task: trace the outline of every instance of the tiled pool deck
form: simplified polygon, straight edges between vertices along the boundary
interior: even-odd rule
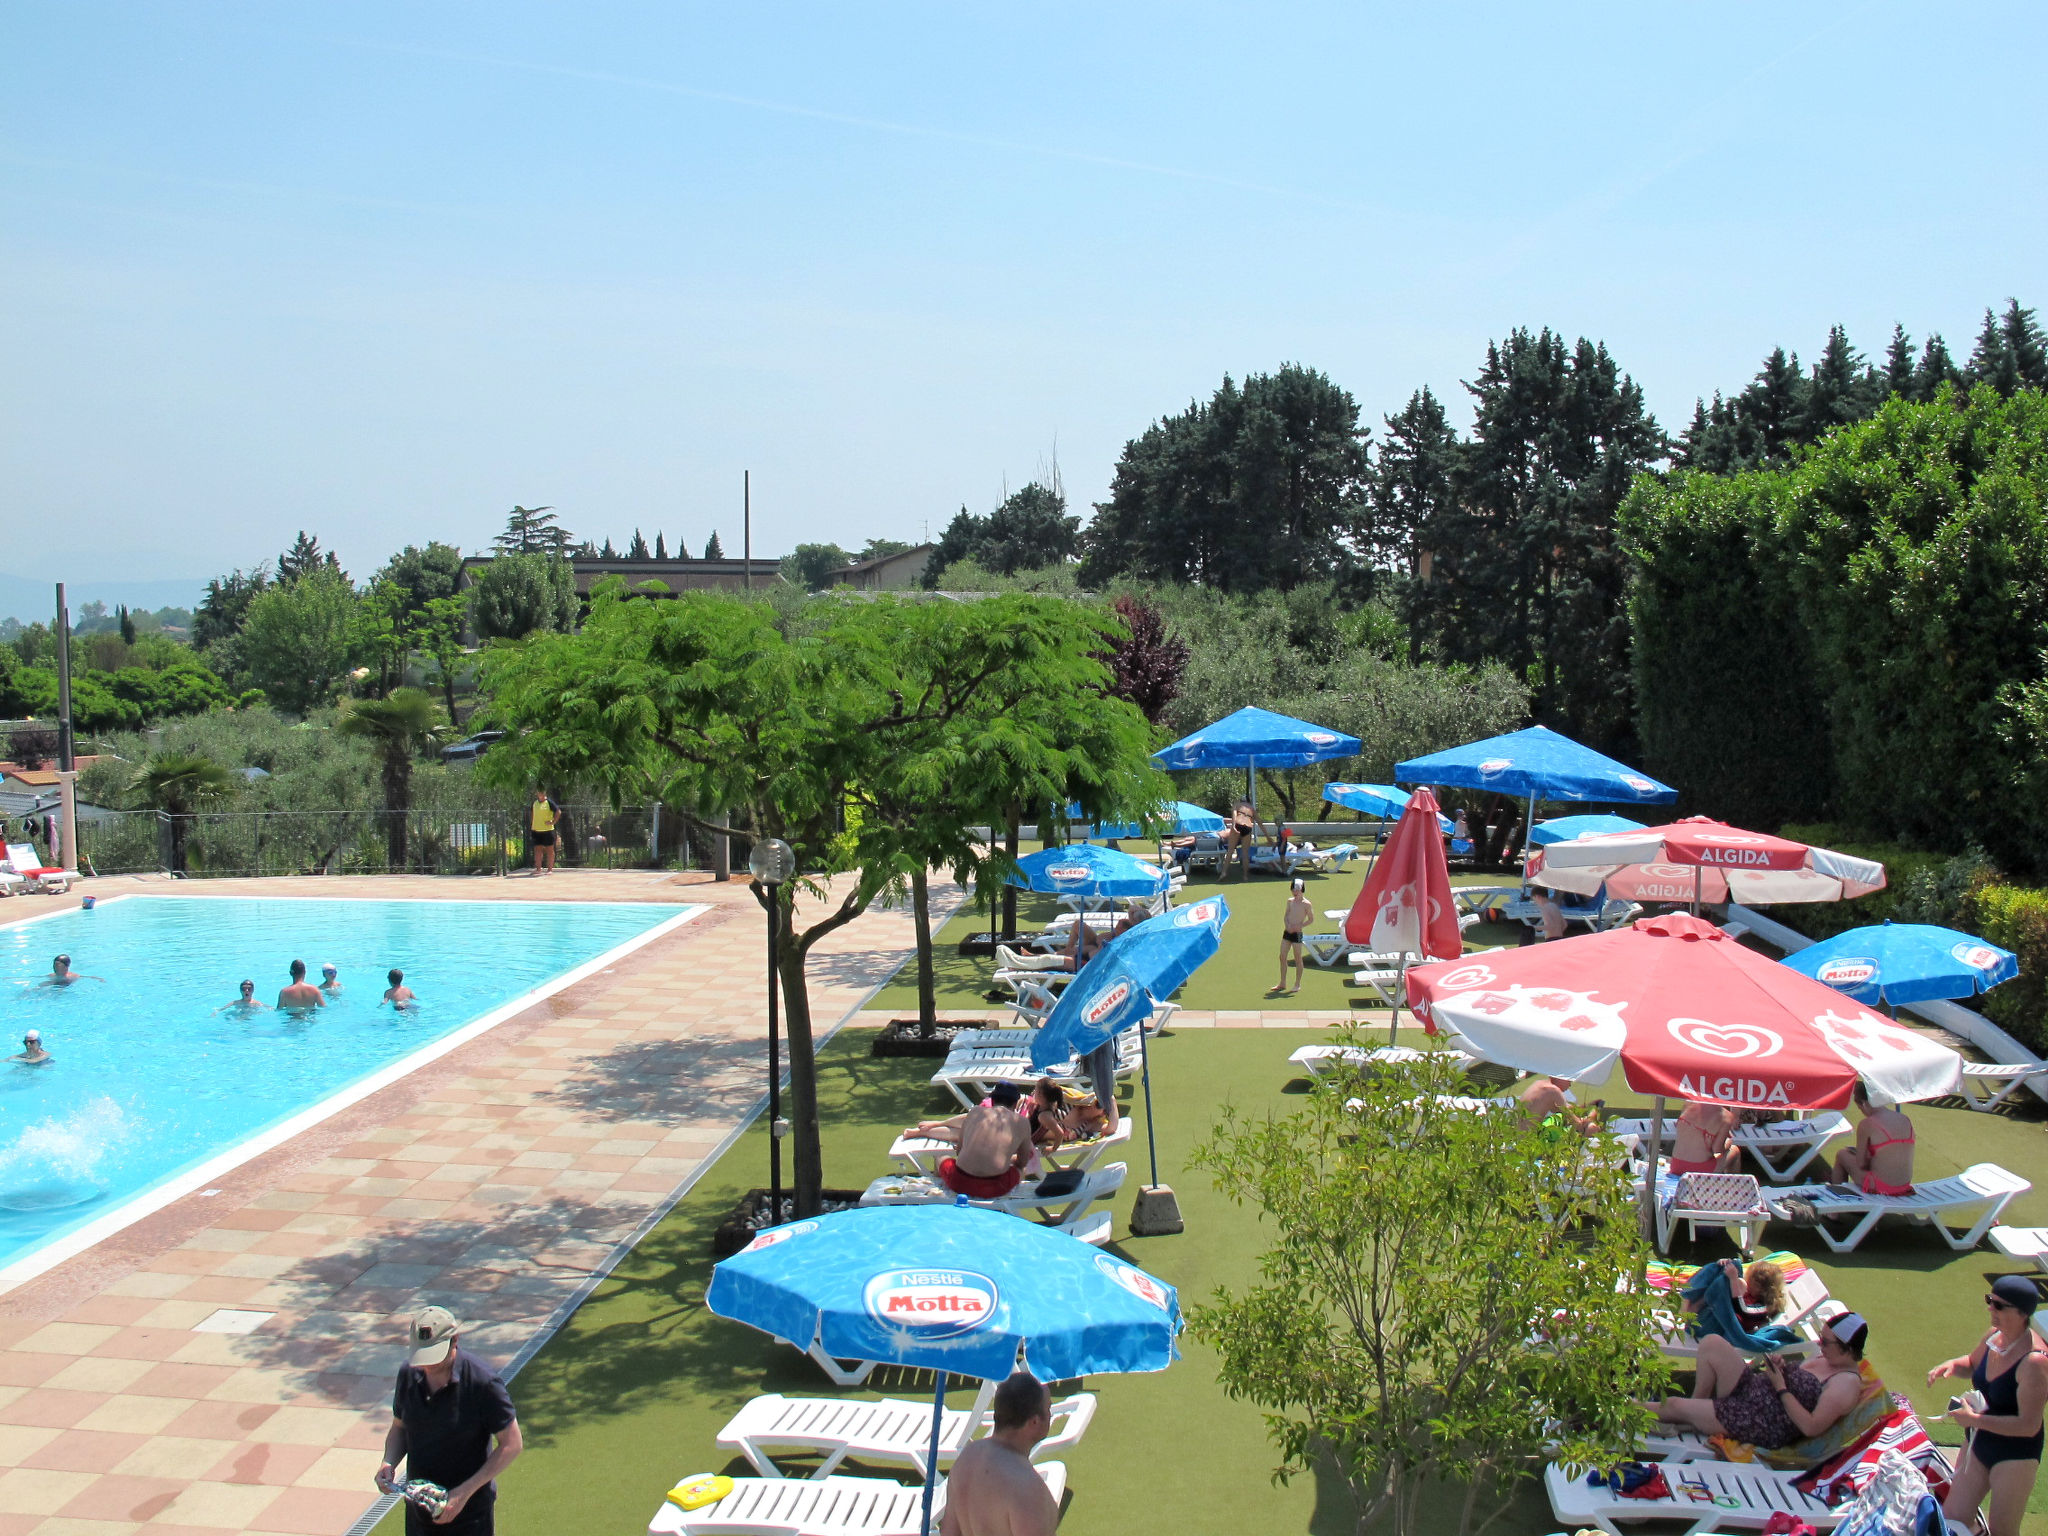
[[[433,1301],[476,1323],[464,1340],[501,1365],[541,1341],[603,1266],[701,1170],[759,1100],[766,1051],[762,921],[746,885],[652,872],[565,871],[544,879],[457,880],[413,877],[186,882],[108,879],[88,884],[96,896],[132,890],[204,901],[210,895],[707,902],[712,910],[107,1240],[0,1297],[0,1536],[110,1536],[128,1532],[344,1533],[370,1505],[405,1313]],[[810,969],[813,1019],[820,1034],[840,1022],[905,960],[913,941],[907,912],[872,912],[822,943]],[[196,1329],[221,1308],[273,1314],[245,1335]],[[77,895],[0,902],[0,924],[78,902]]]

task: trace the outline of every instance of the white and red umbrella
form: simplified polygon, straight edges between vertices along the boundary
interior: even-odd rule
[[[1961,1060],[1954,1052],[1743,946],[1707,921],[1674,913],[1603,933],[1417,967],[1406,974],[1408,1003],[1431,1030],[1457,1035],[1482,1058],[1529,1072],[1596,1083],[1605,1081],[1619,1060],[1628,1086],[1640,1093],[1764,1109],[1824,1109],[1845,1106],[1859,1076],[1878,1102],[1908,1102],[1953,1093],[1961,1078]]]
[[[1449,959],[1462,954],[1463,942],[1451,886],[1438,803],[1429,788],[1415,790],[1343,924],[1346,941],[1375,952]]]
[[[1884,887],[1887,877],[1881,864],[1776,836],[1747,831],[1699,816],[1634,832],[1619,832],[1556,843],[1531,854],[1526,871],[1531,882],[1590,896],[1604,885],[1609,896],[1642,902],[1738,902],[1753,905],[1854,899]]]

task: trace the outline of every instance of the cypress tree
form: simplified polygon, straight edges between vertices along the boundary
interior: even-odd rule
[[[1895,325],[1893,335],[1887,351],[1885,370],[1886,393],[1916,398],[1914,383],[1915,376],[1913,347],[1902,325]]]
[[[1966,377],[1971,384],[1988,383],[2003,396],[2010,396],[2018,384],[2019,374],[2006,343],[2005,336],[1992,310],[1986,308],[1984,322],[1967,368]]]
[[[645,561],[651,558],[647,543],[637,526],[625,558],[634,561]]]
[[[725,557],[717,531],[713,529],[706,543],[703,554],[704,559],[709,560],[724,559]]]
[[[1744,457],[1750,464],[1766,458],[1782,458],[1798,436],[1806,416],[1806,399],[1809,387],[1796,353],[1788,354],[1782,347],[1774,349],[1749,387],[1738,397],[1737,408],[1744,435]]]
[[[654,559],[666,561],[668,556],[665,544],[665,535],[658,529],[654,550]]]
[[[2023,309],[2013,297],[2000,323],[2000,334],[2018,386],[2033,389],[2048,388],[2048,342],[2031,309]]]
[[[1914,398],[1923,402],[1931,400],[1943,384],[1955,385],[1961,383],[1961,376],[1940,333],[1932,333],[1923,347],[1915,370],[1914,385]]]
[[[615,561],[618,557],[611,540],[607,537],[600,552],[600,558],[609,561]]]

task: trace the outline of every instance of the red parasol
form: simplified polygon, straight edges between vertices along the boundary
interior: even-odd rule
[[[1344,923],[1346,940],[1376,953],[1396,953],[1442,959],[1457,957],[1464,951],[1440,825],[1441,812],[1433,793],[1425,787],[1416,789]]]

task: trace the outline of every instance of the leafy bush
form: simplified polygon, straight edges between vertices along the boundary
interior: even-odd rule
[[[1988,992],[1976,1006],[2037,1054],[2048,1054],[2048,889],[1993,884],[1979,887],[1972,895],[1969,930],[2019,956],[2019,977]]]
[[[1955,919],[1916,915],[1930,910],[1931,892],[1939,887],[1956,856],[1946,853],[1911,849],[1894,842],[1863,840],[1851,829],[1825,823],[1785,826],[1779,830],[1785,837],[1883,864],[1887,874],[1887,886],[1869,896],[1841,902],[1773,905],[1767,914],[1819,941],[1853,928],[1882,923],[1886,920],[1955,923]],[[1907,902],[1911,916],[1901,911],[1901,902]]]

